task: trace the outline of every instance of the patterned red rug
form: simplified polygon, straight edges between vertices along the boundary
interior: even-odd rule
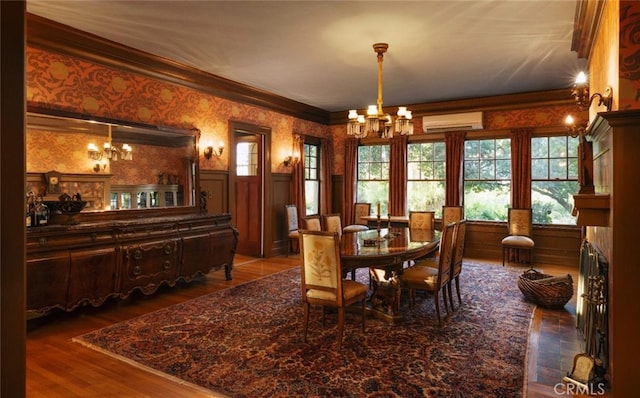
[[[443,322],[443,327],[438,326],[432,299],[417,298],[415,309],[406,308],[406,322],[394,325],[372,318],[368,318],[366,334],[361,332],[357,314],[348,315],[345,324],[345,337],[342,350],[337,353],[335,342],[335,316],[327,315],[327,326],[322,326],[319,308],[313,311],[307,343],[302,340],[302,312],[299,268],[293,269],[166,308],[74,338],[75,341],[119,358],[218,393],[238,397],[522,397],[526,364],[527,335],[534,306],[524,300],[517,286],[518,271],[490,265],[465,264],[461,277],[463,305]]]

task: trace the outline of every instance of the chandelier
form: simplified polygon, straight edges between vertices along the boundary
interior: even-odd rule
[[[101,151],[94,143],[88,144],[87,150],[89,159],[96,161],[96,165],[94,167],[94,171],[99,171],[101,167],[100,166],[99,161],[103,160],[102,169],[106,169],[106,160],[110,160],[117,161],[118,159],[125,160],[132,160],[132,147],[126,143],[120,148],[115,147],[112,143],[112,125],[108,124],[108,141],[105,142]]]
[[[350,110],[348,114],[347,135],[359,138],[363,138],[369,135],[376,135],[381,138],[392,138],[394,133],[404,135],[409,135],[413,134],[413,127],[411,111],[404,107],[399,107],[395,121],[390,114],[385,114],[382,107],[383,103],[382,95],[383,81],[383,74],[382,69],[383,57],[388,48],[388,43],[377,43],[372,46],[377,55],[378,65],[378,86],[377,105],[369,105],[365,115],[361,115],[355,110]]]

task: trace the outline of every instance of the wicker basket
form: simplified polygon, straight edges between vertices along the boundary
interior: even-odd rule
[[[566,276],[556,277],[542,273],[533,269],[530,269],[521,274],[518,280],[518,287],[526,299],[544,307],[551,308],[561,308],[570,300],[573,295],[573,285],[571,276],[568,273]]]

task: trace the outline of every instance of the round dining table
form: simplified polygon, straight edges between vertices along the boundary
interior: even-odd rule
[[[402,315],[400,310],[401,287],[398,279],[405,262],[428,256],[437,250],[440,238],[440,231],[429,229],[410,229],[406,227],[392,228],[379,228],[356,232],[347,232],[342,234],[341,241],[340,255],[343,272],[353,271],[352,276],[357,268],[368,268],[370,273],[373,291],[370,300],[369,308],[373,314],[379,318],[394,323],[402,322]]]

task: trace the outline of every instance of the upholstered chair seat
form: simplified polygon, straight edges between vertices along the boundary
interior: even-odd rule
[[[343,232],[356,232],[369,230],[368,226],[364,225],[360,225],[354,224],[352,225],[350,225],[343,228]]]
[[[338,314],[337,337],[338,348],[341,348],[344,325],[345,308],[359,302],[362,322],[362,331],[365,332],[367,286],[361,283],[343,278],[340,254],[340,238],[337,232],[300,230],[300,244],[302,255],[301,274],[302,296],[304,314],[303,333],[306,342],[311,306],[322,306],[322,313],[323,325],[325,319],[326,307],[336,308]]]
[[[354,232],[365,231],[369,229],[367,225],[367,221],[363,218],[370,215],[371,203],[355,203],[354,208],[354,224],[348,225],[343,228],[343,232]]]
[[[508,245],[514,248],[522,248],[527,249],[535,247],[534,240],[526,236],[508,236],[502,239],[502,245]]]

